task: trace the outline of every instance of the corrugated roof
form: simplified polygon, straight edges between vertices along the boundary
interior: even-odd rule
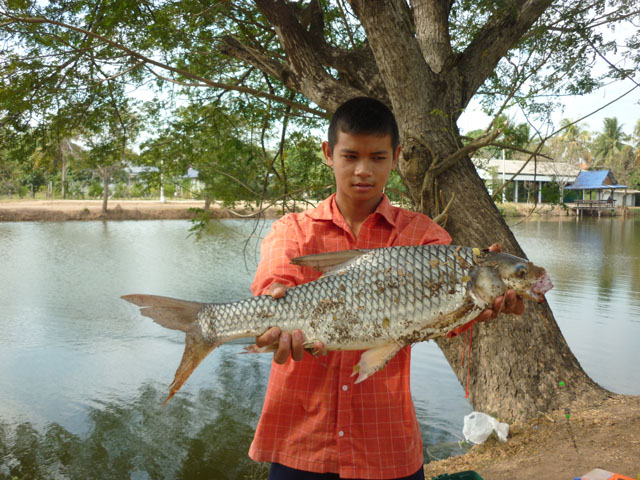
[[[561,177],[575,177],[581,170],[575,165],[559,162],[538,161],[537,164],[533,161],[528,162],[526,166],[522,169],[524,161],[518,160],[486,159],[479,159],[473,158],[472,160],[476,168],[487,170],[493,167],[499,174],[503,169],[507,175],[512,175],[518,173],[526,175],[533,175],[534,174]]]
[[[628,188],[627,186],[618,184],[613,174],[610,170],[601,170],[597,171],[581,171],[573,184],[564,188],[566,189],[585,190]]]

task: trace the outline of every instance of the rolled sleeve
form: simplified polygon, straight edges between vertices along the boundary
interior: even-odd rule
[[[303,275],[300,268],[290,263],[291,259],[301,255],[296,226],[291,217],[288,215],[273,223],[271,230],[264,239],[261,245],[261,256],[251,288],[253,295],[262,295],[267,293],[270,286],[277,282],[287,286],[294,286],[303,283]]]

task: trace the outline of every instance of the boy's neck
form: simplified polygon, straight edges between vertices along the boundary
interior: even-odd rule
[[[369,215],[374,212],[382,199],[382,194],[378,197],[365,202],[354,202],[352,199],[341,196],[339,192],[336,195],[336,204],[342,215],[355,237],[358,236],[360,228]]]

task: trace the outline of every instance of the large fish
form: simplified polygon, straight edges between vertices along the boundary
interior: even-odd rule
[[[544,269],[524,259],[507,254],[484,251],[460,246],[430,245],[390,247],[368,250],[351,250],[293,258],[291,263],[305,267],[313,267],[324,272],[322,277],[309,283],[288,289],[286,295],[278,300],[266,295],[231,303],[205,304],[149,295],[127,295],[122,298],[141,307],[141,313],[165,327],[186,332],[186,345],[182,360],[176,372],[167,401],[175,394],[202,360],[215,348],[233,339],[259,336],[271,327],[278,326],[284,331],[303,330],[309,347],[321,341],[328,350],[365,350],[353,372],[359,374],[356,383],[361,382],[382,368],[405,345],[442,336],[473,319],[509,288],[523,297],[540,302],[552,285]]]

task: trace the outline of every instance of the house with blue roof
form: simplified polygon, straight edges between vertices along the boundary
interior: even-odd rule
[[[640,192],[633,190],[629,191],[628,186],[618,184],[611,170],[586,171],[581,170],[573,184],[565,187],[565,190],[572,190],[582,192],[577,196],[582,197],[575,201],[574,208],[581,209],[602,209],[626,206],[640,206]]]

